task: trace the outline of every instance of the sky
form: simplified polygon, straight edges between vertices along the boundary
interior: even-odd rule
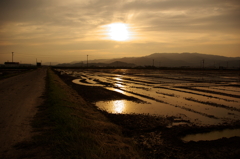
[[[97,59],[104,59],[124,57],[137,57],[149,55],[153,53],[180,53],[184,52],[209,54],[232,57],[240,57],[240,0],[66,0],[0,0],[0,65],[7,61],[11,62],[13,52],[13,61],[23,63],[35,63],[36,61],[66,63],[74,61],[83,61]]]

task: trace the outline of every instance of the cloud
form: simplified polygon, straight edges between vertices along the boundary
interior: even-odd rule
[[[112,52],[109,48],[121,50],[124,54],[128,53],[140,52],[143,54],[143,50],[148,54],[154,50],[159,53],[159,46],[168,50],[169,47],[180,46],[186,49],[185,51],[189,51],[188,48],[207,44],[207,49],[212,43],[211,53],[213,49],[217,53],[216,45],[227,44],[235,45],[240,43],[240,21],[238,20],[240,16],[240,0],[143,0],[67,0],[0,0],[0,51],[7,51],[11,46],[19,49],[24,47],[31,48],[31,50],[37,49],[36,46],[46,47],[51,48],[51,51],[59,51],[59,47],[63,50],[82,50],[86,49],[90,50],[99,50],[102,52]],[[101,27],[114,22],[123,22],[128,23],[132,32],[133,40],[128,45],[124,44],[128,50],[118,43],[112,42],[104,37],[106,31]]]
[[[192,1],[186,0],[169,0],[167,1],[134,1],[128,4],[124,8],[127,10],[135,11],[137,14],[135,22],[139,23],[139,25],[145,24],[143,29],[146,29],[154,31],[163,31],[161,30],[170,31],[185,32],[192,31],[196,31],[196,32],[209,30],[214,31],[218,28],[222,28],[224,32],[225,31],[230,28],[235,28],[236,30],[239,25],[239,20],[237,20],[240,15],[240,2],[235,0],[226,1],[222,0],[196,0]],[[148,27],[145,27],[147,23]]]
[[[184,32],[194,30],[192,31],[211,30],[213,31],[217,28],[221,28],[225,31],[231,28],[237,28],[239,25],[239,20],[237,20],[240,15],[240,2],[237,0],[231,0],[227,1],[223,0],[193,0],[195,1],[187,0],[151,0],[123,1],[107,0],[81,1],[75,1],[39,0],[2,0],[0,3],[1,17],[0,15],[1,25],[12,23],[28,23],[34,25],[38,25],[43,28],[44,27],[52,26],[75,28],[79,27],[81,30],[85,31],[97,28],[99,26],[108,24],[115,21],[119,21],[131,23],[135,23],[142,31],[146,30],[151,31],[180,31]],[[128,17],[132,14],[131,18]]]

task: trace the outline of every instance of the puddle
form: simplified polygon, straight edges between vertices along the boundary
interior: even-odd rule
[[[228,138],[237,136],[240,137],[240,129],[224,129],[226,130],[217,131],[213,131],[208,133],[204,133],[192,134],[186,136],[181,139],[185,142],[194,141],[196,142],[199,141],[208,141],[215,140],[223,138]]]

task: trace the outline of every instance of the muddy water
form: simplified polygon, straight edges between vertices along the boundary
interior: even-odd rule
[[[98,86],[124,94],[129,96],[133,96],[146,102],[144,103],[136,103],[132,101],[122,100],[99,102],[95,103],[98,107],[112,113],[141,113],[168,116],[174,116],[190,122],[206,125],[218,124],[225,122],[229,122],[240,119],[240,99],[235,95],[239,95],[239,87],[234,87],[233,84],[240,84],[236,77],[236,73],[223,72],[220,74],[213,72],[200,72],[189,71],[191,72],[166,71],[152,70],[154,71],[138,70],[117,69],[113,70],[86,70],[82,71],[76,70],[72,71],[66,70],[60,70],[62,73],[69,74],[77,78],[72,82],[79,84],[90,86]],[[223,94],[214,93],[216,92],[219,92]]]
[[[182,138],[182,139],[184,142],[195,141],[195,142],[200,141],[207,141],[220,139],[224,137],[225,138],[236,137],[234,136],[240,137],[240,129],[227,129],[219,131],[214,131],[206,133],[201,133],[188,135]]]

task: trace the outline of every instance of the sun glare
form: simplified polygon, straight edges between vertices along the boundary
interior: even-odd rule
[[[120,41],[124,41],[129,39],[129,33],[127,25],[123,23],[113,23],[107,26],[109,26],[109,34],[111,39],[113,40]]]

